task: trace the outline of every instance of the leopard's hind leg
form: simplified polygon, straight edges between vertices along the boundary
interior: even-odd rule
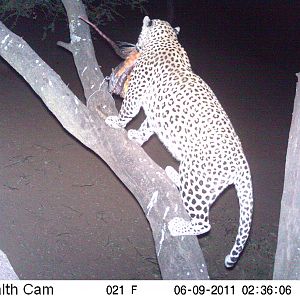
[[[216,198],[222,189],[224,188],[220,186],[220,189],[212,185],[211,181],[207,175],[206,165],[200,162],[196,162],[194,158],[189,158],[181,162],[179,169],[179,180],[179,189],[184,206],[191,219],[190,221],[177,217],[171,220],[168,225],[171,235],[175,236],[184,235],[198,235],[203,234],[209,231],[211,227],[209,223],[209,209],[210,205]]]
[[[132,129],[128,130],[128,138],[133,141],[134,141],[140,145],[142,145],[155,133],[149,125],[147,118],[143,121],[143,122],[138,130],[136,130]]]

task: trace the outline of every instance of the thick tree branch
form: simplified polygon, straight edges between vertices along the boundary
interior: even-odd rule
[[[273,279],[290,280],[300,279],[300,187],[299,183],[300,179],[300,138],[299,134],[300,130],[300,85],[299,81],[300,77],[300,73],[297,74],[298,80],[294,104],[294,108],[289,137],[285,169],[285,176],[283,192],[281,203],[281,207],[279,227],[277,247],[276,252]]]
[[[153,234],[158,259],[163,279],[208,279],[208,275],[202,252],[200,248],[196,237],[189,236],[183,237],[171,237],[167,229],[167,222],[175,216],[189,218],[183,206],[177,189],[165,175],[164,171],[149,158],[142,148],[127,139],[126,130],[115,130],[106,126],[103,117],[80,102],[62,81],[60,77],[32,50],[24,40],[11,32],[0,22],[0,54],[30,85],[60,122],[64,128],[103,159],[137,199],[143,210],[150,224]],[[92,57],[86,56],[88,52],[93,50],[90,45],[83,47],[71,42],[74,59],[85,90],[85,94],[88,98],[95,97],[104,78],[98,67],[96,71],[95,62]],[[97,94],[100,108],[103,114],[115,111],[113,103],[103,88],[101,97]],[[77,20],[77,14],[82,14],[82,1],[63,1],[72,20]],[[74,33],[79,32],[81,27],[79,21],[74,22],[69,25],[74,27]],[[81,43],[86,43],[82,38]],[[95,87],[97,81],[98,87]]]
[[[63,47],[72,53],[78,74],[83,86],[85,97],[87,100],[87,106],[91,109],[100,111],[105,115],[117,114],[117,111],[114,105],[114,101],[110,94],[107,91],[107,84],[104,80],[103,74],[101,72],[96,59],[90,33],[89,26],[78,17],[80,16],[87,18],[85,9],[81,1],[62,0],[62,2],[65,7],[69,21],[70,41],[69,43],[59,42],[57,44]]]

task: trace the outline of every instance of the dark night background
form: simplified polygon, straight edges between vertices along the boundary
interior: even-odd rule
[[[6,253],[19,277],[23,279],[160,279],[150,230],[143,214],[134,199],[102,161],[66,133],[24,81],[1,58],[0,63],[0,154],[0,229],[0,248]],[[271,279],[276,248],[280,203],[283,185],[285,157],[294,99],[296,80],[295,73],[300,72],[299,50],[300,22],[299,17],[300,5],[298,1],[174,1],[174,16],[172,24],[181,27],[179,39],[189,55],[194,71],[204,79],[213,89],[230,118],[241,140],[252,172],[255,200],[253,225],[248,244],[237,266],[232,270],[227,270],[223,265],[225,255],[231,248],[236,234],[239,212],[235,189],[228,189],[211,209],[212,228],[209,234],[199,239],[212,279]],[[20,20],[13,31],[24,38],[31,46],[62,78],[78,96],[83,97],[71,55],[55,45],[58,40],[68,41],[68,29],[65,22],[58,23],[55,33],[49,33],[45,41],[41,41],[43,34],[43,18],[34,20]],[[123,18],[118,18],[101,29],[114,40],[121,40],[135,43],[141,28],[143,16],[138,11],[122,10]],[[94,34],[95,49],[99,64],[105,76],[120,62],[107,43]],[[155,161],[163,167],[174,162],[155,137],[143,147]],[[165,0],[148,2],[147,11],[151,18],[169,19],[172,15]],[[136,127],[142,116],[132,122],[131,126]],[[119,108],[121,100],[116,100]]]

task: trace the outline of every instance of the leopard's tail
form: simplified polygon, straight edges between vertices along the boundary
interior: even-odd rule
[[[232,249],[225,259],[225,266],[228,268],[232,268],[235,264],[244,248],[244,247],[249,235],[251,225],[253,208],[253,194],[251,176],[249,167],[247,163],[243,165],[243,169],[240,170],[239,175],[234,183],[237,193],[239,200],[240,211],[239,224],[238,232],[236,238],[235,243]]]

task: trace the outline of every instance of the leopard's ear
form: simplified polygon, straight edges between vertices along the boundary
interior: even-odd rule
[[[173,28],[176,34],[178,35],[180,31],[180,27],[177,27]]]
[[[143,20],[143,25],[146,27],[150,27],[152,24],[152,20],[147,16],[145,16]]]

